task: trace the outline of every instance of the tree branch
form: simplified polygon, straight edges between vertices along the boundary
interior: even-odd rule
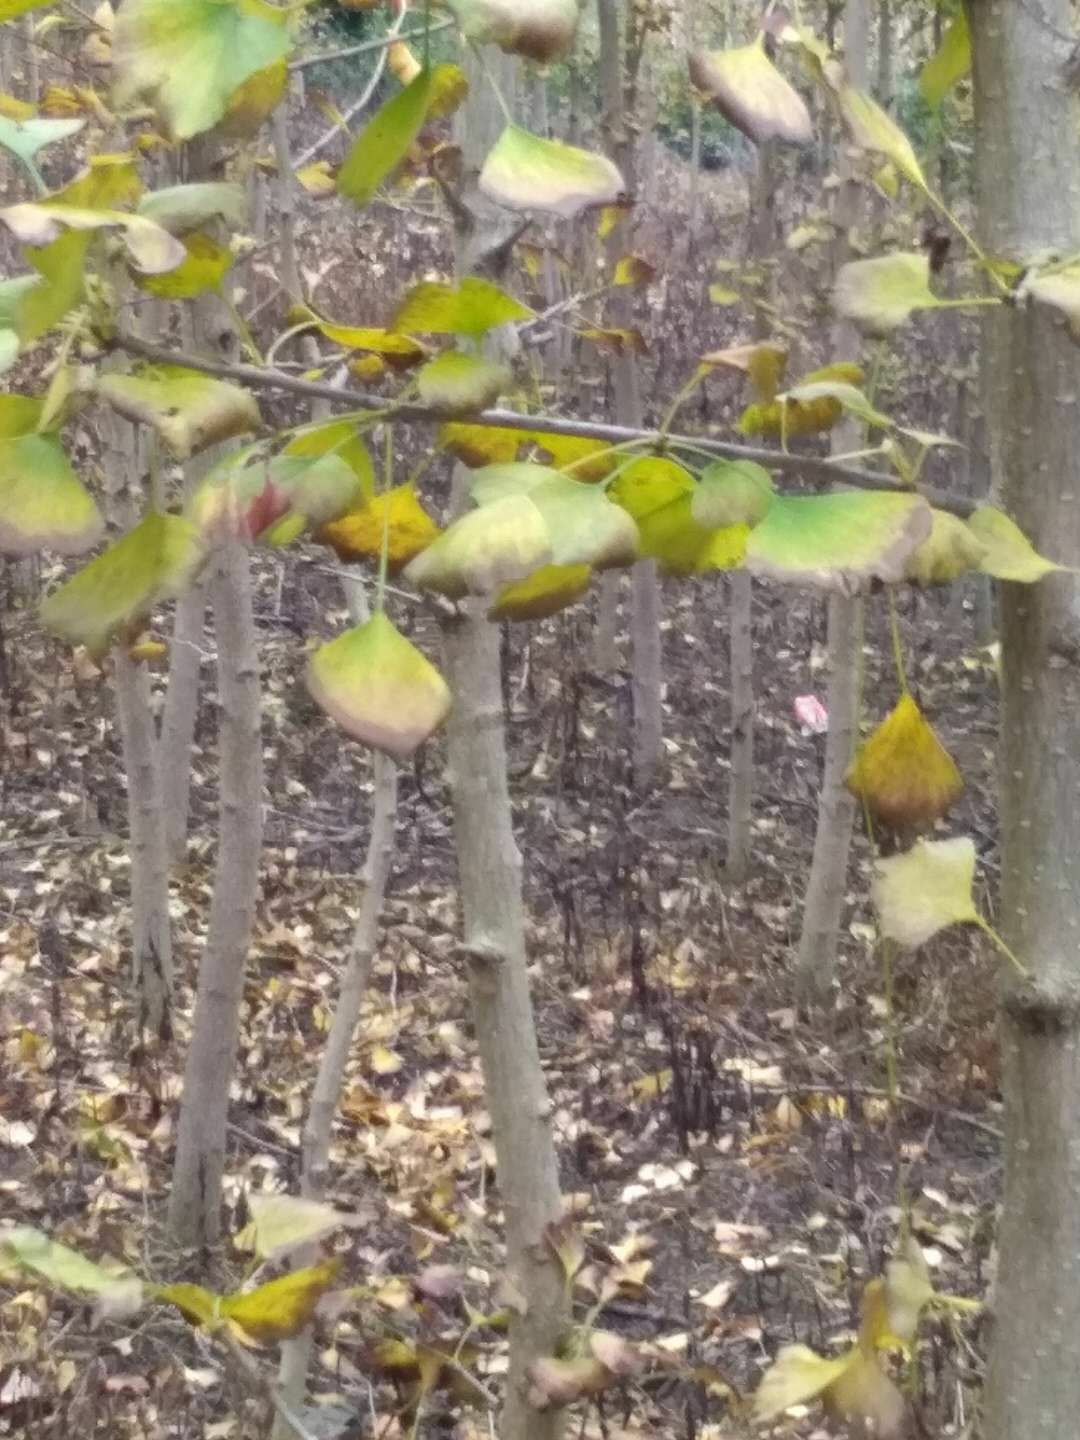
[[[887,474],[847,466],[826,457],[797,454],[721,440],[713,436],[664,434],[656,431],[559,416],[531,415],[503,409],[491,409],[466,417],[469,425],[527,430],[534,433],[590,439],[617,446],[635,440],[660,452],[683,449],[697,450],[721,458],[752,461],[765,467],[823,483],[840,483],[869,490],[920,495],[933,506],[965,518],[973,512],[977,502],[954,493],[924,486],[909,487]],[[112,343],[114,347],[157,364],[173,364],[257,388],[279,390],[307,398],[328,400],[339,407],[385,411],[391,406],[395,421],[441,423],[445,418],[419,402],[394,406],[392,400],[323,382],[305,380],[276,369],[208,360],[146,342],[127,334],[119,334]]]

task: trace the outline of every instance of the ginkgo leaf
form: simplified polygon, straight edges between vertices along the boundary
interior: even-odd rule
[[[382,184],[394,175],[426,122],[438,97],[444,96],[451,86],[460,89],[465,80],[457,66],[441,65],[431,69],[424,69],[401,91],[383,104],[351,146],[337,175],[337,192],[359,206],[367,204]]]
[[[532,432],[529,437],[546,453],[557,467],[565,470],[579,480],[597,481],[606,478],[619,463],[620,457],[608,443],[577,436],[549,434],[542,432]]]
[[[601,489],[539,464],[515,463],[484,468],[475,472],[470,489],[474,500],[485,505],[511,495],[527,495],[540,512],[548,528],[551,547],[551,563],[556,566],[589,565],[598,569],[630,565],[639,555],[639,537],[636,524],[624,507],[612,503]]]
[[[884,336],[908,321],[915,310],[937,307],[940,303],[929,289],[929,258],[926,254],[898,252],[874,258],[849,262],[838,271],[832,302],[837,314],[851,321],[867,334]]]
[[[1057,266],[1041,273],[1037,271],[1026,276],[1018,290],[1018,297],[1031,297],[1058,310],[1066,319],[1069,331],[1074,340],[1080,340],[1080,265],[1071,263]]]
[[[813,125],[804,101],[765,53],[763,33],[750,45],[728,50],[693,54],[690,59],[690,78],[697,89],[738,129],[755,143],[774,139],[802,145],[813,141]]]
[[[479,336],[497,326],[534,317],[534,312],[491,282],[479,277],[467,277],[455,285],[433,281],[423,282],[411,288],[400,304],[393,317],[391,327],[395,332],[449,334]]]
[[[0,211],[0,219],[22,244],[31,247],[48,247],[62,235],[64,230],[91,231],[108,228],[120,229],[132,260],[145,274],[158,274],[175,268],[184,260],[186,252],[182,243],[162,227],[143,217],[106,209],[94,209],[50,201],[46,202],[23,202]]]
[[[7,282],[0,281],[0,303],[9,315],[11,326],[24,344],[39,338],[81,303],[85,292],[84,264],[90,236],[87,232],[68,231],[48,246],[29,248],[27,258],[39,273],[31,277],[19,277]]]
[[[262,421],[254,395],[238,386],[177,366],[149,367],[133,375],[107,374],[98,378],[96,393],[131,421],[152,425],[176,459],[186,459],[206,447],[257,429]]]
[[[905,568],[905,580],[921,585],[948,583],[977,568],[987,553],[987,547],[975,534],[966,523],[951,513],[934,508],[932,512],[932,528],[929,536],[910,557]]]
[[[850,1355],[826,1359],[804,1345],[793,1344],[781,1347],[776,1359],[765,1373],[755,1393],[753,1405],[753,1419],[761,1424],[774,1419],[793,1406],[804,1404],[818,1397],[842,1375],[850,1363]]]
[[[456,519],[437,540],[408,564],[404,575],[419,588],[433,590],[455,599],[471,594],[488,595],[507,582],[523,578],[542,566],[553,562],[552,539],[543,514],[527,495],[511,494]]]
[[[515,460],[522,445],[530,438],[527,432],[501,427],[455,423],[443,425],[439,432],[439,444],[468,466],[478,467]]]
[[[141,1307],[143,1299],[143,1283],[125,1267],[105,1268],[33,1227],[19,1226],[0,1230],[0,1259],[8,1258],[55,1286],[67,1290],[99,1297],[110,1315],[132,1314]]]
[[[873,895],[882,934],[907,948],[916,948],[950,925],[960,923],[977,923],[979,918],[972,896],[976,858],[974,843],[967,836],[938,841],[919,840],[909,851],[877,861]]]
[[[862,745],[845,778],[849,790],[865,802],[874,816],[892,827],[927,824],[945,815],[961,794],[964,786],[958,769],[911,695],[906,692],[888,715]]]
[[[341,560],[348,561],[380,557],[385,531],[389,569],[393,574],[439,538],[440,530],[417,499],[414,485],[407,483],[384,492],[318,529],[315,539],[333,548]]]
[[[504,51],[544,63],[554,60],[570,48],[576,35],[579,13],[579,0],[447,0],[463,35],[472,40],[497,44]]]
[[[1039,554],[1017,525],[1001,511],[991,506],[980,506],[967,519],[968,528],[986,549],[979,562],[980,571],[1001,580],[1023,583],[1034,583],[1063,567]]]
[[[0,439],[0,553],[19,557],[47,549],[63,554],[81,554],[99,542],[104,526],[98,507],[75,474],[56,435],[30,433]]]
[[[232,182],[202,182],[171,186],[146,193],[138,202],[137,212],[160,225],[174,235],[184,235],[200,229],[211,219],[220,218],[233,228],[240,228],[245,224],[248,213],[248,198],[244,187]]]
[[[324,321],[317,321],[317,327],[323,335],[334,343],[350,350],[359,350],[384,356],[395,368],[409,368],[425,360],[430,352],[425,346],[411,336],[378,327],[343,326]]]
[[[220,1315],[240,1328],[245,1335],[261,1343],[270,1343],[287,1339],[296,1335],[310,1323],[319,1301],[333,1283],[342,1268],[341,1257],[335,1257],[316,1265],[292,1272],[249,1291],[221,1297],[219,1308]]]
[[[789,407],[793,404],[808,408],[823,400],[835,401],[843,411],[869,426],[882,429],[890,429],[892,424],[888,416],[875,409],[860,389],[855,384],[837,378],[802,381],[778,397],[780,401]]]
[[[39,151],[47,146],[71,137],[81,131],[86,123],[85,119],[69,118],[26,118],[21,120],[0,114],[0,145],[18,158],[34,176],[38,173],[33,162]]]
[[[186,255],[180,264],[165,273],[152,275],[133,271],[132,278],[141,290],[164,299],[175,300],[190,299],[219,289],[234,260],[232,251],[205,234],[193,232],[181,240]]]
[[[767,470],[753,462],[722,460],[706,466],[691,497],[691,513],[694,520],[708,530],[738,524],[753,527],[764,519],[772,503],[774,491],[773,481]]]
[[[44,626],[74,645],[84,645],[92,656],[103,654],[115,633],[138,623],[163,599],[176,597],[187,588],[204,562],[206,550],[195,527],[185,518],[153,512],[44,600],[39,610]]]
[[[867,93],[846,86],[838,94],[840,111],[855,144],[861,148],[881,154],[891,161],[902,174],[921,189],[926,190],[925,180],[910,140],[892,118]]]
[[[314,457],[332,454],[346,463],[359,480],[361,497],[365,503],[374,497],[374,471],[370,454],[354,422],[347,418],[328,421],[320,421],[298,430],[283,452],[289,456]]]
[[[194,1325],[204,1328],[212,1328],[220,1318],[220,1306],[222,1297],[199,1285],[182,1282],[162,1287],[156,1287],[152,1293],[154,1299],[174,1305]]]
[[[846,491],[816,496],[777,495],[764,520],[750,532],[745,563],[753,573],[787,582],[855,593],[874,579],[892,583],[902,578],[908,558],[930,533],[932,522],[929,506],[921,498],[897,494]]]
[[[408,760],[444,721],[451,707],[451,694],[440,673],[380,610],[362,625],[352,628],[318,649],[310,659],[306,682],[313,699],[351,736],[399,761]]]
[[[849,1364],[822,1396],[827,1412],[835,1418],[858,1426],[862,1433],[873,1435],[876,1440],[898,1440],[904,1432],[906,1408],[902,1394],[874,1356],[857,1347]]]
[[[286,544],[309,527],[319,528],[345,514],[363,498],[364,484],[351,465],[332,451],[320,454],[285,452],[271,457],[259,445],[229,454],[207,474],[188,500],[187,513],[206,542],[236,539],[245,543]]]
[[[605,156],[533,134],[516,125],[508,125],[486,158],[479,177],[479,187],[490,199],[512,210],[537,210],[571,218],[587,207],[609,205],[618,200],[626,188],[618,168]]]
[[[254,137],[284,96],[289,74],[287,62],[283,57],[259,69],[232,92],[217,131],[223,137],[249,138]]]
[[[564,478],[559,470],[531,461],[515,462],[488,465],[476,470],[469,481],[469,494],[478,505],[488,505],[507,496],[529,494],[544,482]]]
[[[524,579],[507,585],[500,590],[487,614],[487,619],[495,621],[528,621],[548,618],[580,600],[588,591],[592,575],[592,567],[587,564],[543,566]]]
[[[709,368],[723,366],[737,369],[748,375],[759,400],[766,403],[775,399],[788,359],[788,350],[785,345],[771,340],[730,346],[718,351],[710,352],[703,356],[700,363]]]
[[[366,1217],[336,1209],[322,1202],[285,1194],[252,1193],[248,1197],[248,1207],[252,1217],[250,1223],[233,1240],[240,1249],[252,1251],[261,1260],[276,1260],[305,1244],[312,1244],[339,1229],[352,1228],[367,1223]]]
[[[965,11],[962,7],[950,22],[935,53],[925,64],[920,75],[919,88],[923,98],[932,109],[938,109],[948,91],[970,72],[972,60],[970,35]]]
[[[437,415],[456,416],[479,412],[494,404],[512,379],[506,366],[483,357],[456,351],[448,351],[425,364],[416,376],[419,399]]]
[[[155,106],[175,140],[187,140],[210,129],[223,120],[238,90],[255,75],[285,59],[289,46],[286,10],[261,0],[125,0],[117,13],[112,38],[116,102],[123,106],[146,96]]]

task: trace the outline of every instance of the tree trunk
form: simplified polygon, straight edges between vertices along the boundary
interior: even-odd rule
[[[858,741],[858,704],[864,606],[860,597],[835,595],[829,601],[827,642],[829,662],[828,727],[812,862],[806,891],[797,962],[797,990],[802,1007],[831,1001],[855,813],[854,799],[843,784]],[[864,90],[868,80],[869,0],[849,0],[844,16],[846,64],[849,84]],[[848,257],[848,237],[864,204],[860,185],[849,177],[838,195],[836,267]],[[834,327],[833,348],[837,359],[851,359],[858,353],[859,335],[849,322],[840,322]],[[844,422],[834,431],[833,450],[855,449],[861,432],[853,422]]]
[[[186,1064],[169,1205],[169,1228],[176,1241],[184,1246],[211,1245],[220,1238],[220,1202],[225,1155],[229,1094],[235,1066],[242,996],[256,908],[263,825],[261,706],[260,677],[247,553],[240,545],[229,546],[211,583],[215,622],[219,700],[220,804],[217,864],[205,947],[200,966],[191,1042]]]
[[[635,789],[643,791],[654,781],[662,755],[662,659],[659,581],[655,560],[643,559],[633,567],[631,585],[631,684],[633,723],[632,760]],[[606,149],[620,170],[631,196],[636,188],[636,165],[633,117],[627,113],[626,94],[636,77],[626,74],[625,45],[618,0],[597,0],[599,21]],[[645,422],[637,355],[628,347],[613,358],[614,408],[616,423],[640,428]],[[620,572],[610,572],[601,578],[602,596],[596,650],[598,659],[609,658],[614,649],[615,600],[621,580]],[[634,323],[632,287],[615,287],[609,303],[610,325],[628,330]],[[606,247],[609,269],[632,247],[631,225],[624,218],[613,228]]]
[[[507,777],[497,629],[478,612],[466,612],[443,624],[445,670],[454,692],[448,739],[455,836],[464,918],[464,955],[496,1153],[499,1194],[504,1212],[510,1281],[525,1305],[514,1313],[510,1331],[510,1367],[500,1440],[555,1440],[562,1426],[559,1411],[537,1411],[528,1404],[528,1368],[536,1359],[553,1353],[566,1331],[569,1317],[562,1269],[545,1238],[546,1227],[560,1220],[562,1211],[549,1101],[541,1066],[526,966],[521,856],[513,834]]]
[[[986,1440],[1057,1440],[1073,1432],[1080,1406],[1080,1368],[1073,1359],[1080,1318],[1080,891],[1075,859],[1080,851],[1080,808],[1076,803],[1080,757],[1080,613],[1075,575],[1060,574],[1032,586],[1002,584],[1002,739],[1001,744],[1002,930],[1033,978],[1020,984],[1005,966],[1002,1039],[1005,1110],[1005,1189],[993,1336],[985,1401]],[[1073,12],[1067,0],[1043,0],[1038,7],[1011,0],[969,0],[976,120],[976,173],[981,241],[990,254],[1023,264],[1039,254],[1074,255],[1080,248],[1080,156],[1075,143],[1080,110],[1072,69]],[[983,379],[995,492],[1036,547],[1068,566],[1080,566],[1078,353],[1061,315],[1035,304],[992,311],[983,343]]]
[[[447,729],[449,772],[464,930],[464,958],[496,1154],[498,1192],[503,1207],[510,1282],[523,1303],[511,1319],[509,1372],[499,1440],[557,1440],[562,1422],[559,1410],[538,1411],[528,1403],[528,1370],[535,1361],[554,1352],[570,1322],[562,1268],[545,1239],[545,1228],[561,1219],[562,1207],[549,1101],[541,1065],[526,964],[521,857],[514,838],[507,774],[498,628],[487,621],[482,610],[467,603],[442,624],[444,669],[455,700]],[[499,281],[507,270],[506,218],[477,192],[473,178],[503,123],[488,84],[474,73],[475,83],[457,117],[465,167],[456,241],[459,274],[481,265]],[[509,56],[490,61],[506,92],[511,90],[516,68]]]

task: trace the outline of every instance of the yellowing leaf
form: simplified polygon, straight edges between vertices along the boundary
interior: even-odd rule
[[[944,816],[959,797],[964,786],[958,769],[910,694],[905,693],[891,712],[863,744],[845,779],[849,789],[865,802],[874,816],[890,826],[924,825]]]
[[[690,58],[690,77],[696,88],[738,129],[756,143],[774,139],[802,145],[813,141],[813,127],[807,108],[799,95],[770,60],[764,49],[764,35],[749,45],[729,50],[697,53]]]
[[[505,366],[480,356],[454,351],[448,351],[424,365],[417,375],[418,398],[437,415],[456,416],[479,412],[494,404],[512,379]]]
[[[63,236],[64,231],[93,231],[106,228],[120,229],[132,260],[144,274],[157,274],[174,269],[183,262],[186,252],[184,245],[162,227],[143,217],[106,209],[95,209],[52,201],[40,203],[26,202],[8,207],[0,212],[0,219],[22,244],[32,247],[47,247]]]
[[[263,0],[125,0],[116,16],[112,46],[118,104],[126,105],[142,96],[151,100],[176,140],[190,139],[220,123],[241,86],[258,73],[284,60],[289,48],[286,11]]]
[[[511,495],[527,495],[542,515],[550,537],[552,565],[559,566],[589,565],[600,569],[631,564],[638,556],[639,547],[638,530],[625,508],[611,502],[601,489],[540,465],[517,463],[508,465],[486,467],[475,472],[471,486],[472,497],[483,505]]]
[[[176,458],[184,460],[206,447],[257,429],[262,421],[253,395],[236,385],[176,366],[148,367],[132,375],[108,374],[99,377],[96,392],[119,412],[132,421],[153,426]]]
[[[921,189],[926,190],[926,183],[917,158],[908,138],[896,123],[868,94],[847,86],[839,92],[838,100],[842,116],[855,144],[861,148],[882,154],[892,161],[902,174]]]
[[[617,262],[613,274],[613,283],[617,286],[636,286],[647,285],[655,278],[656,270],[652,264],[637,255],[622,256]]]
[[[1038,553],[1016,524],[1004,513],[991,506],[980,506],[967,520],[968,527],[986,550],[978,565],[981,571],[998,579],[1020,583],[1035,583],[1047,575],[1064,568]]]
[[[198,1285],[184,1282],[157,1288],[152,1292],[153,1298],[174,1305],[190,1322],[199,1327],[212,1328],[218,1320],[221,1297]]]
[[[47,548],[62,554],[81,554],[97,543],[103,533],[103,521],[96,504],[73,472],[59,441],[54,435],[24,434],[0,439],[0,554],[28,555]],[[21,397],[2,397],[9,402]]]
[[[936,1296],[923,1252],[917,1241],[908,1233],[897,1255],[890,1259],[886,1267],[885,1282],[885,1295],[889,1332],[908,1349],[913,1345],[922,1311]]]
[[[450,692],[440,673],[380,610],[365,622],[323,645],[312,655],[307,674],[307,686],[313,698],[348,734],[399,761],[407,760],[445,720],[451,705]]]
[[[92,1294],[103,1300],[109,1313],[130,1315],[141,1306],[143,1295],[142,1283],[124,1267],[107,1269],[32,1227],[19,1226],[0,1230],[0,1260],[8,1259],[31,1271],[55,1286],[71,1291]]]
[[[206,541],[238,540],[244,543],[287,544],[309,526],[315,529],[341,517],[363,498],[364,481],[347,459],[310,441],[308,446],[269,456],[259,444],[231,452],[206,475],[188,500],[187,513]]]
[[[885,335],[907,322],[914,310],[935,307],[940,303],[929,289],[929,257],[924,254],[896,252],[888,255],[846,263],[838,272],[833,298],[834,308],[839,315],[850,320],[867,334]]]
[[[284,1194],[253,1193],[247,1198],[252,1220],[234,1240],[241,1249],[253,1251],[260,1260],[274,1260],[305,1244],[312,1244],[339,1229],[356,1227],[367,1222],[363,1217],[338,1210],[322,1202]]]
[[[317,199],[328,198],[336,193],[336,181],[328,161],[320,160],[304,165],[295,171],[295,178],[307,194]]]
[[[186,256],[177,266],[165,273],[152,275],[133,271],[133,278],[140,289],[163,299],[177,300],[194,298],[206,293],[219,290],[224,277],[232,266],[234,257],[230,249],[200,232],[185,236],[182,242]]]
[[[853,594],[875,579],[891,583],[901,579],[909,557],[931,531],[930,507],[921,498],[896,494],[847,491],[815,496],[776,496],[764,520],[750,532],[746,564],[753,573],[790,583],[817,586]]]
[[[489,595],[507,582],[523,578],[542,566],[552,562],[552,544],[547,524],[539,509],[527,495],[511,494],[466,514],[452,523],[437,540],[408,564],[405,573],[410,582],[422,589],[430,589],[455,599],[470,594]]]
[[[607,443],[576,436],[533,432],[529,437],[549,456],[556,467],[564,470],[580,480],[594,481],[606,478],[620,461],[620,457]]]
[[[774,1419],[793,1406],[804,1404],[818,1397],[842,1375],[850,1362],[850,1354],[831,1359],[823,1358],[804,1345],[794,1344],[782,1347],[775,1361],[764,1374],[755,1394],[753,1405],[753,1419],[761,1424]]]
[[[193,524],[181,517],[152,512],[138,525],[85,566],[44,600],[39,610],[44,626],[74,645],[84,645],[92,657],[104,653],[114,633],[141,621],[159,601],[181,594],[195,577],[205,558],[205,549]]]
[[[522,621],[546,618],[572,605],[587,593],[593,569],[587,564],[543,566],[524,579],[507,585],[500,590],[487,614],[489,621]]]
[[[877,861],[873,896],[883,936],[907,948],[916,948],[952,924],[977,922],[979,918],[972,896],[976,856],[974,844],[967,836],[938,841],[919,840],[909,851]]]
[[[480,277],[466,277],[457,286],[439,282],[421,282],[410,290],[394,314],[392,328],[395,332],[480,335],[497,326],[533,317],[534,312],[492,283]]]
[[[439,528],[420,504],[412,484],[406,484],[382,493],[364,505],[321,527],[315,536],[320,542],[331,546],[342,560],[349,561],[364,558],[376,558],[382,553],[384,529],[387,533],[388,559],[391,572],[395,572],[428,547],[440,534]]]
[[[755,526],[764,519],[772,503],[774,491],[772,479],[767,470],[753,462],[722,460],[708,465],[701,475],[691,501],[691,514],[697,523],[708,529],[737,525]]]
[[[907,561],[904,578],[919,585],[947,583],[978,567],[987,554],[987,547],[963,521],[948,512],[932,509],[932,532]]]
[[[457,423],[449,423],[440,428],[439,443],[469,467],[515,461],[521,446],[529,437],[526,432],[507,428]]]
[[[340,1272],[342,1261],[336,1257],[317,1265],[296,1271],[269,1282],[252,1291],[222,1297],[219,1308],[221,1316],[231,1321],[254,1340],[265,1343],[287,1339],[298,1334],[311,1320],[318,1302]]]
[[[220,136],[250,138],[254,136],[282,99],[288,82],[288,68],[285,58],[281,57],[258,70],[239,85],[231,94],[218,129]]]
[[[479,179],[480,189],[493,201],[514,210],[538,210],[571,218],[586,207],[610,205],[623,194],[625,187],[621,173],[607,157],[556,141],[537,136],[516,125],[508,125],[486,158]]]
[[[572,46],[577,29],[579,10],[577,0],[447,0],[463,34],[473,41],[495,43],[504,51],[544,63],[556,59]]]

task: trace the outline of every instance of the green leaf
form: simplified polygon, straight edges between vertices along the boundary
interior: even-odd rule
[[[448,351],[425,364],[416,375],[419,400],[440,416],[449,418],[477,413],[493,405],[510,382],[511,376],[505,366],[482,357],[455,351]]]
[[[36,9],[43,8],[47,5],[55,3],[55,0],[0,0],[0,23],[24,14]]]
[[[873,897],[883,936],[907,948],[917,948],[928,941],[941,930],[953,924],[978,922],[980,918],[973,901],[973,887],[976,859],[975,843],[967,836],[938,841],[919,840],[909,851],[877,861]]]
[[[534,317],[535,313],[494,284],[479,277],[468,277],[455,286],[440,282],[420,282],[409,291],[393,316],[390,329],[397,332],[480,335],[497,326]]]
[[[46,548],[62,554],[82,554],[100,540],[104,525],[96,504],[74,473],[56,436],[28,433],[0,439],[0,552],[9,555],[30,555]],[[22,397],[2,397],[9,402]]]
[[[178,596],[189,586],[205,560],[206,550],[195,527],[185,518],[153,512],[44,600],[39,613],[46,628],[74,645],[84,645],[93,656],[105,653],[115,633],[139,623],[160,601]]]
[[[0,144],[19,159],[32,175],[37,176],[34,160],[39,151],[46,146],[68,138],[80,132],[86,124],[85,120],[78,118],[63,119],[37,117],[19,121],[0,115]]]
[[[837,314],[855,323],[865,333],[882,337],[907,322],[914,310],[938,307],[939,302],[929,288],[929,258],[925,254],[897,252],[883,256],[850,262],[842,266],[838,273],[832,301]]]
[[[509,494],[459,518],[405,568],[404,574],[411,584],[457,599],[469,594],[489,595],[507,582],[521,579],[553,560],[551,536],[543,515],[527,495]]]
[[[26,256],[39,272],[39,277],[17,277],[13,284],[21,286],[14,302],[15,328],[23,345],[38,338],[56,325],[83,301],[85,290],[85,260],[90,238],[87,232],[69,231],[47,246],[30,248]],[[22,281],[32,278],[34,283],[23,286]]]
[[[38,428],[43,409],[43,403],[40,398],[11,393],[0,395],[0,439],[7,440],[16,437],[34,433]]]
[[[479,178],[480,189],[492,200],[512,210],[538,210],[571,218],[585,208],[614,204],[625,191],[624,181],[616,166],[604,156],[535,135],[515,125],[508,125],[487,156]]]
[[[187,514],[207,542],[235,539],[247,543],[283,544],[307,527],[317,528],[340,518],[364,499],[364,482],[347,460],[332,452],[314,456],[288,451],[271,457],[258,445],[228,455],[205,476],[188,501]],[[296,516],[304,522],[298,528]]]
[[[882,154],[892,161],[900,172],[913,183],[925,191],[927,187],[920,165],[908,137],[884,110],[868,94],[850,87],[840,90],[838,97],[841,113],[854,142],[860,148]]]
[[[374,472],[370,454],[353,421],[342,419],[317,422],[298,431],[285,449],[285,454],[312,457],[333,454],[345,462],[360,481],[360,493],[363,500],[370,500],[374,495]]]
[[[0,1257],[9,1256],[13,1261],[61,1289],[97,1296],[104,1301],[109,1313],[130,1315],[142,1305],[143,1284],[124,1267],[107,1269],[28,1225],[0,1230]]]
[[[233,228],[243,228],[248,216],[247,194],[241,185],[230,182],[203,182],[173,186],[149,192],[140,199],[137,208],[138,213],[160,225],[174,235],[183,235],[201,228],[211,219],[220,218]]]
[[[691,498],[691,515],[695,522],[708,530],[735,525],[756,526],[764,519],[773,501],[774,485],[769,472],[755,462],[720,460],[709,465],[702,473]]]
[[[980,506],[967,520],[968,528],[985,550],[977,566],[982,572],[1001,580],[1030,584],[1038,582],[1047,575],[1066,568],[1039,554],[1017,525],[1004,513],[992,506]]]
[[[802,99],[767,56],[762,35],[749,45],[723,51],[703,52],[690,57],[690,76],[694,85],[727,120],[756,144],[775,139],[804,146],[813,140],[813,128],[809,113]]]
[[[348,734],[399,761],[408,760],[445,720],[451,705],[451,693],[439,672],[381,611],[365,622],[320,647],[311,658],[306,681],[313,698]]]
[[[400,166],[431,112],[432,103],[450,72],[456,71],[457,67],[444,65],[431,69],[424,69],[399,93],[383,104],[350,148],[337,176],[337,192],[360,206],[367,204],[379,188]]]
[[[920,497],[883,493],[847,491],[815,496],[776,496],[763,522],[750,532],[745,564],[753,573],[785,582],[855,593],[874,579],[892,583],[901,579],[909,557],[930,534],[932,523],[930,508]]]
[[[543,63],[556,59],[571,47],[576,34],[579,14],[578,0],[448,0],[448,4],[463,35],[472,40],[496,44],[505,51]]]
[[[262,71],[284,60],[289,48],[286,10],[260,0],[125,0],[117,13],[112,43],[116,102],[123,106],[145,96],[154,104],[175,140],[187,140],[210,129],[221,122],[240,88]]]
[[[638,558],[640,543],[636,524],[625,508],[611,502],[602,489],[541,465],[516,462],[477,469],[469,486],[473,498],[483,506],[513,495],[527,495],[540,512],[547,524],[551,547],[551,564],[556,567],[587,565],[599,569],[628,565]]]
[[[18,357],[19,351],[19,337],[16,331],[2,326],[0,330],[0,374],[5,373],[13,367]]]
[[[919,88],[924,99],[932,110],[938,109],[949,90],[959,81],[970,73],[972,60],[970,37],[966,13],[962,7],[949,25],[936,52],[926,63],[920,75]]]
[[[97,379],[97,393],[130,421],[152,425],[177,459],[184,460],[209,446],[257,429],[262,421],[253,395],[236,385],[176,366],[148,367],[133,375],[107,374]]]

